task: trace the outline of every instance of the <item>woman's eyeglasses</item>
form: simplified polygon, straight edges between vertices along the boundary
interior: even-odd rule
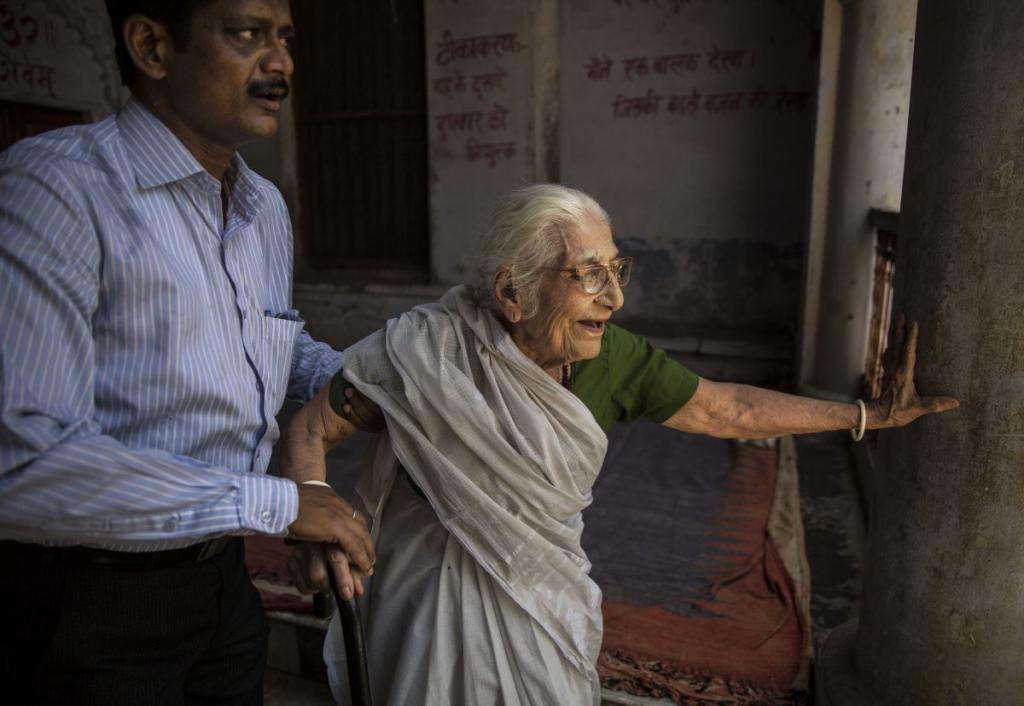
[[[605,264],[598,264],[584,265],[566,269],[551,268],[555,271],[566,273],[572,279],[578,282],[584,292],[591,295],[600,293],[608,284],[610,274],[613,274],[619,287],[625,287],[629,282],[634,258],[626,256],[615,259]]]

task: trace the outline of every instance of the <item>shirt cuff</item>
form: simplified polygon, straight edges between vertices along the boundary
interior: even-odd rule
[[[239,492],[239,520],[241,528],[262,534],[284,536],[289,526],[298,517],[298,492],[296,484],[290,480],[266,475],[247,474],[240,477]]]

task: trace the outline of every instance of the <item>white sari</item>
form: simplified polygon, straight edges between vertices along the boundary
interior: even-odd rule
[[[372,520],[378,559],[362,608],[375,704],[458,704],[597,705],[601,699],[596,664],[602,633],[600,590],[588,575],[590,565],[580,545],[582,509],[591,502],[591,489],[606,451],[607,438],[583,403],[519,351],[499,321],[469,302],[463,287],[453,288],[438,302],[413,309],[346,351],[345,375],[367,397],[380,406],[388,423],[364,469],[357,491]],[[324,655],[336,699],[346,704],[348,688],[340,629],[335,618],[328,634]],[[410,477],[426,500],[409,484]]]

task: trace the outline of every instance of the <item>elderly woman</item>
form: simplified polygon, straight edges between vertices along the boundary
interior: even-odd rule
[[[479,278],[472,286],[452,288],[440,301],[411,310],[347,351],[343,375],[302,410],[287,430],[283,468],[298,482],[325,478],[324,452],[354,431],[345,417],[347,380],[367,399],[379,407],[386,422],[356,490],[372,522],[378,560],[362,601],[374,695],[377,704],[599,704],[596,663],[602,635],[600,590],[588,576],[590,564],[580,546],[581,516],[606,451],[606,433],[613,423],[647,417],[677,430],[718,436],[752,438],[849,428],[898,426],[927,413],[953,408],[955,399],[918,397],[912,384],[915,332],[912,328],[901,373],[882,401],[861,405],[812,400],[746,386],[712,382],[698,377],[644,340],[608,322],[621,306],[633,263],[615,247],[607,214],[590,196],[561,186],[537,185],[514,192],[498,207],[483,239]],[[325,574],[317,550],[306,547],[294,558],[301,588],[323,587]],[[334,624],[324,649],[336,695],[345,694],[343,643]],[[346,593],[364,591],[343,565],[334,567]]]

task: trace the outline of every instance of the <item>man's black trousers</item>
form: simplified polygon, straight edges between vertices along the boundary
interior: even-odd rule
[[[268,627],[258,596],[245,569],[243,542],[235,537],[214,557],[167,566],[123,565],[116,561],[96,561],[93,554],[0,542],[0,645],[0,670],[5,704],[31,704],[127,706],[262,705],[263,676],[266,660]]]

